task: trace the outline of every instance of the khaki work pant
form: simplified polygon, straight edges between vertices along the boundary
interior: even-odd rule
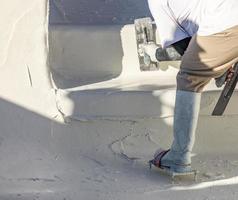
[[[201,36],[195,35],[191,40],[187,49],[184,54],[182,58],[180,70],[177,76],[177,89],[180,90],[196,92],[202,92],[203,88],[209,83],[212,78],[216,78],[221,76],[231,67],[238,61],[238,26],[236,26],[225,30],[225,31],[208,36]]]

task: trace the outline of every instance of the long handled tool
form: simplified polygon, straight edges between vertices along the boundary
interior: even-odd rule
[[[227,81],[225,86],[223,90],[215,107],[212,114],[214,116],[221,116],[224,112],[234,91],[235,88],[238,81],[238,63],[236,63],[233,68],[234,72],[232,78],[228,81]]]

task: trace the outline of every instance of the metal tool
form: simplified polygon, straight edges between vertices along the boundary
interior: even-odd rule
[[[147,18],[136,19],[134,24],[135,24],[136,39],[137,45],[138,54],[140,66],[141,71],[147,71],[158,70],[159,68],[158,62],[152,62],[149,56],[150,55],[144,54],[144,53],[141,47],[143,47],[141,46],[147,44],[150,42],[155,42],[156,39],[155,34],[155,28],[153,27],[153,23],[151,19],[152,18],[147,17]]]
[[[221,116],[224,112],[234,91],[235,88],[238,81],[238,63],[236,63],[233,68],[234,72],[234,73],[232,77],[229,81],[227,81],[225,86],[223,90],[215,107],[212,114],[214,116]]]

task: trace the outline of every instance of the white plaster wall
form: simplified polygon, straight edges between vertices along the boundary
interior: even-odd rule
[[[9,0],[11,1],[6,1],[1,5],[0,30],[0,79],[0,98],[7,100],[27,108],[43,114],[52,115],[56,111],[54,107],[54,91],[51,86],[50,75],[47,62],[48,56],[48,0],[25,0],[24,2],[17,0]],[[43,109],[47,106],[47,110]]]

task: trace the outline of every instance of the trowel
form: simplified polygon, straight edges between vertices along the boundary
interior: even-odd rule
[[[156,27],[151,18],[147,17],[145,18],[136,19],[134,23],[135,27],[136,38],[137,46],[138,57],[141,71],[148,71],[159,70],[159,63],[165,61],[172,61],[181,60],[181,56],[173,46],[168,47],[163,49],[161,45],[156,43]],[[148,55],[144,52],[143,47],[151,43],[155,44],[158,47],[156,51],[156,61],[152,61],[152,60],[149,55]]]
[[[137,45],[138,55],[140,66],[140,70],[143,71],[147,71],[158,70],[159,68],[158,62],[152,62],[149,56],[150,55],[145,54],[142,49],[142,45],[148,44],[150,42],[155,42],[156,40],[155,33],[155,29],[151,18],[147,17],[148,18],[144,18],[136,19],[134,23],[135,25],[136,39]]]

